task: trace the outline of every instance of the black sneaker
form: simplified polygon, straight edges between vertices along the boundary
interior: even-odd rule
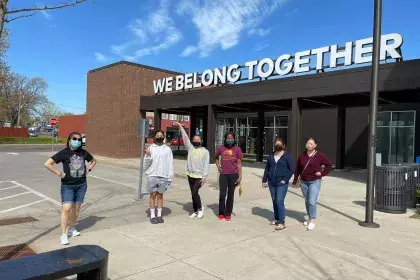
[[[159,223],[164,223],[164,221],[162,217],[157,217],[158,224]]]
[[[151,224],[158,224],[159,223],[158,218],[154,217],[156,218],[151,218],[150,221]]]

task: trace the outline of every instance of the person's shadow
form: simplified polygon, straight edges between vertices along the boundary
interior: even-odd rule
[[[266,219],[270,221],[274,220],[274,212],[270,210],[261,208],[259,207],[253,207],[252,210],[252,214],[255,216],[259,216]],[[303,223],[305,220],[305,213],[286,209],[286,216],[293,219],[297,220],[299,223]]]
[[[105,217],[91,216],[89,216],[79,220],[77,224],[77,228],[80,230],[86,230],[92,227],[97,223],[105,219]]]

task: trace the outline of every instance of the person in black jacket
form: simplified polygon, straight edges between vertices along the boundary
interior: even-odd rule
[[[283,139],[276,139],[275,144],[275,150],[273,154],[269,156],[265,169],[262,184],[263,187],[269,187],[273,203],[274,213],[274,219],[270,224],[276,226],[275,230],[283,230],[285,227],[285,209],[284,202],[287,192],[290,178],[291,178],[295,170],[294,162],[290,153],[285,150],[285,145]]]

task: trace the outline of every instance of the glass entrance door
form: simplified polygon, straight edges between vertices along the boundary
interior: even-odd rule
[[[392,164],[413,163],[414,161],[415,122],[415,111],[390,111],[386,112],[379,112],[377,119],[377,143],[376,152],[381,154],[382,164]]]

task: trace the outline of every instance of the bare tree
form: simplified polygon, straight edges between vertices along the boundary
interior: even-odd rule
[[[12,126],[19,126],[19,119],[21,115],[28,115],[30,116],[37,115],[39,106],[49,101],[48,100],[44,93],[47,87],[47,83],[41,78],[30,78],[14,73],[9,73],[0,80],[0,96],[1,104],[0,110],[3,111],[4,117],[12,123]]]
[[[37,5],[32,7],[15,9],[9,9],[9,4],[10,0],[0,0],[0,36],[3,34],[4,24],[19,19],[33,16],[36,12],[40,11],[60,9],[77,5],[89,1],[87,0],[73,0],[70,2],[65,2],[57,5],[49,6],[39,6]]]
[[[47,101],[39,105],[36,109],[36,115],[43,121],[47,121],[52,117],[58,117],[64,114],[62,110],[55,104],[53,102]]]

